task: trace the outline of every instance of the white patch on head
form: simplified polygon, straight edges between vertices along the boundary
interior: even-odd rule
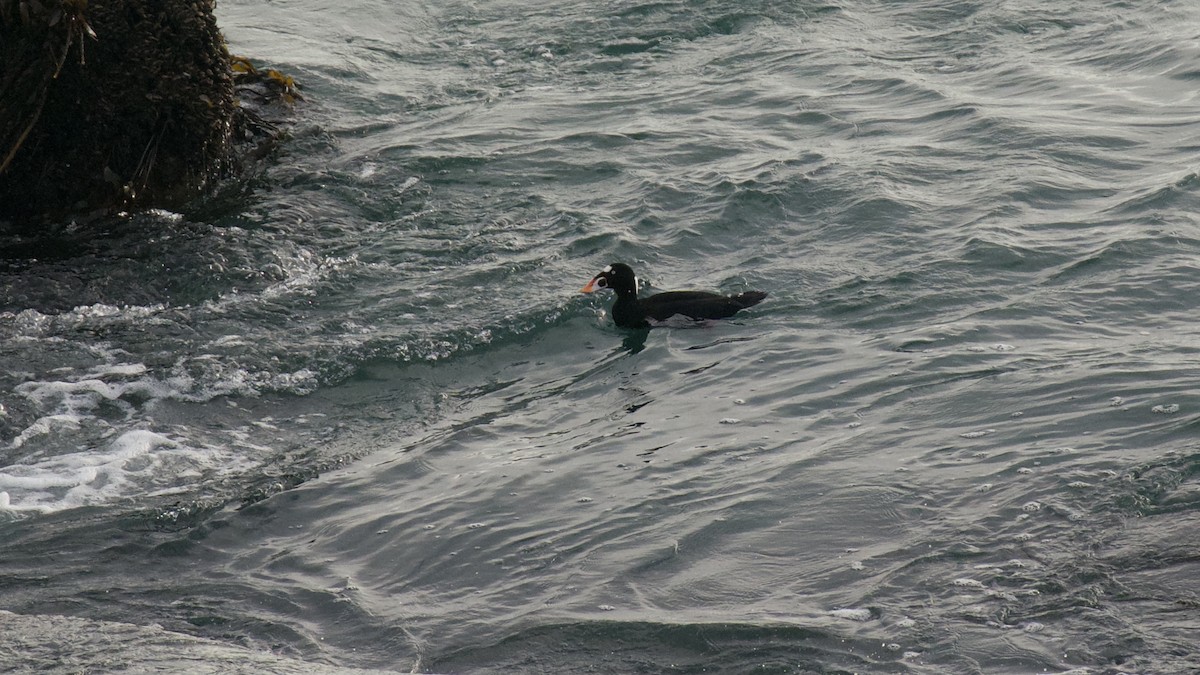
[[[612,267],[613,266],[609,265],[604,268],[603,267],[602,273],[611,273],[612,269]]]

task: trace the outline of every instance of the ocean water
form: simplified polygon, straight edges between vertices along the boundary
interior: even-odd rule
[[[6,672],[867,673],[1185,673],[1200,668],[1200,336],[1195,319],[1200,287],[1200,6],[1192,2],[869,1],[355,2],[223,0],[217,15],[233,51],[292,74],[306,89],[291,138],[253,181],[228,186],[180,213],[138,212],[89,232],[65,222],[43,238],[0,240],[0,669]],[[629,333],[611,326],[608,298],[577,290],[611,261],[631,263],[649,289],[767,290],[766,302],[713,327]]]

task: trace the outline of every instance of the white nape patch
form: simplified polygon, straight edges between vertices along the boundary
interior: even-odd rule
[[[635,275],[633,282],[633,289],[636,296],[640,290],[640,286],[638,278]]]

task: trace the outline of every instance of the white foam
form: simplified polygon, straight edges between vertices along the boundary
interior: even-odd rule
[[[187,446],[163,434],[143,429],[123,432],[103,448],[59,455],[27,464],[17,464],[0,469],[0,509],[46,513],[72,508],[111,502],[115,500],[177,493],[185,490],[214,468],[240,470],[250,468],[238,465],[231,453],[215,448],[195,448]]]
[[[872,618],[872,614],[869,609],[861,608],[842,608],[829,611],[828,614],[836,618],[862,622],[868,621]]]
[[[316,375],[304,370],[294,373],[253,375],[223,362],[215,369],[216,379],[200,374],[201,385],[179,365],[168,375],[152,375],[145,364],[119,361],[120,353],[106,353],[107,362],[81,372],[69,367],[51,373],[59,379],[23,382],[13,391],[31,402],[40,415],[8,443],[8,450],[20,450],[13,464],[0,470],[0,512],[48,512],[127,499],[183,492],[217,474],[240,473],[254,467],[238,440],[216,446],[187,440],[186,428],[168,435],[152,430],[155,424],[145,413],[161,400],[204,401],[231,390],[247,390],[257,394],[256,387],[273,386],[294,391],[314,386]]]
[[[224,395],[258,396],[264,391],[284,391],[304,396],[319,388],[319,376],[314,370],[304,368],[291,372],[250,371],[236,362],[211,355],[182,358],[168,373],[151,374],[145,364],[114,362],[99,365],[79,374],[67,367],[53,373],[62,379],[28,381],[15,387],[14,392],[34,403],[41,416],[9,442],[10,449],[21,448],[29,439],[76,428],[85,421],[98,418],[102,406],[106,408],[105,416],[111,419],[113,410],[129,419],[141,408],[152,408],[155,401],[169,400],[205,402]]]
[[[160,303],[149,305],[127,305],[119,306],[100,303],[89,305],[81,305],[65,312],[45,314],[35,309],[25,309],[18,312],[0,312],[0,321],[11,325],[15,330],[17,338],[51,338],[62,341],[61,337],[45,334],[73,328],[85,323],[104,323],[115,318],[120,321],[151,318],[167,309],[167,305]]]
[[[40,436],[48,436],[63,428],[72,429],[77,429],[83,419],[77,415],[57,414],[59,415],[47,415],[36,420],[28,427],[20,432],[10,443],[9,449],[18,449],[24,446],[30,439]]]
[[[153,216],[159,219],[174,223],[182,221],[184,217],[182,214],[159,208],[151,208],[145,212],[145,215]]]
[[[20,382],[10,392],[23,401],[0,408],[0,417],[11,426],[0,448],[10,465],[0,467],[0,514],[40,513],[191,491],[218,476],[250,472],[271,449],[255,442],[262,434],[224,430],[161,425],[154,420],[163,401],[206,402],[224,396],[256,396],[268,390],[306,395],[319,387],[319,373],[304,367],[289,373],[246,368],[234,354],[182,353],[174,364],[163,367],[139,362],[132,354],[102,342],[84,344],[61,338],[58,333],[115,322],[168,320],[155,316],[164,306],[124,307],[96,304],[57,314],[43,314],[35,310],[0,314],[6,339],[68,345],[73,351],[62,368],[24,373],[10,371],[10,381]],[[218,347],[253,343],[248,336],[229,336]]]
[[[960,437],[968,439],[973,439],[983,437],[990,434],[995,433],[996,429],[987,429],[981,430],[960,433]]]
[[[259,294],[260,299],[272,300],[287,296],[315,296],[319,283],[341,273],[345,269],[357,266],[359,262],[356,255],[341,257],[323,256],[304,249],[299,249],[290,257],[280,256],[276,266],[283,279],[262,289]]]
[[[293,372],[250,371],[233,361],[212,356],[201,356],[182,361],[174,367],[171,374],[160,383],[165,389],[164,397],[190,402],[205,402],[221,396],[232,395],[255,397],[266,391],[282,391],[299,395],[306,395],[316,390],[319,385],[318,373],[305,367]]]
[[[181,394],[169,384],[146,376],[146,365],[138,363],[117,363],[100,365],[82,374],[71,376],[71,369],[65,369],[66,379],[25,382],[15,387],[13,391],[31,401],[42,414],[10,441],[9,449],[18,449],[34,438],[44,436],[52,437],[62,432],[76,430],[88,420],[96,418],[98,409],[105,404],[128,417],[133,412],[133,404],[123,399],[127,396],[134,395],[148,400],[177,397]]]
[[[127,377],[141,375],[147,373],[147,368],[144,364],[138,363],[121,363],[117,364],[109,364],[97,368],[92,372],[98,376],[112,376]]]

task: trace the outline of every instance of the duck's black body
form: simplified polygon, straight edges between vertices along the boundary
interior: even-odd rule
[[[750,291],[731,296],[701,291],[670,291],[639,299],[637,295],[638,285],[636,277],[629,266],[621,263],[613,263],[592,279],[581,291],[587,293],[606,288],[614,291],[618,297],[611,311],[615,324],[625,328],[647,328],[655,325],[670,324],[677,321],[694,322],[727,318],[741,310],[759,303],[768,295],[764,292]]]

